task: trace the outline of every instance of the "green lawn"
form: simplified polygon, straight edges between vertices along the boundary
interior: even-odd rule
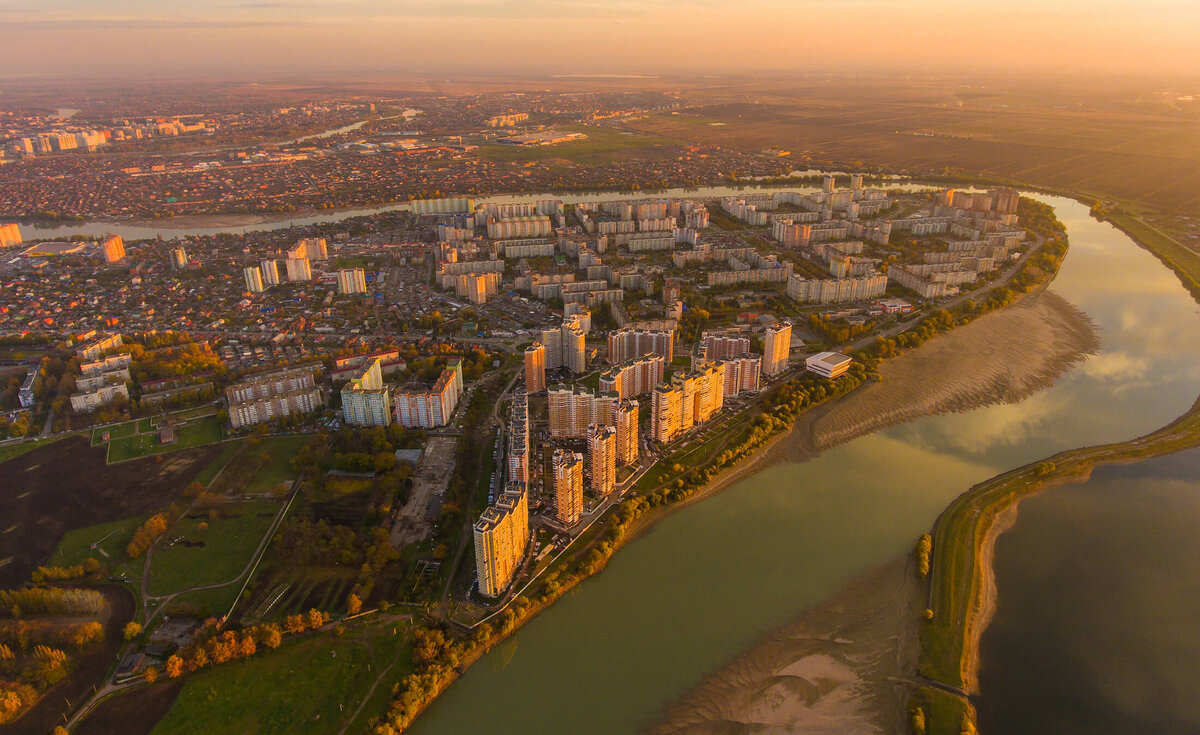
[[[215,416],[198,420],[176,429],[176,443],[168,445],[160,444],[157,432],[152,431],[148,425],[149,419],[139,419],[138,424],[139,430],[143,430],[142,423],[147,422],[144,433],[123,438],[114,438],[109,442],[108,461],[112,463],[149,455],[157,454],[219,442],[223,439],[221,426]]]
[[[236,578],[245,567],[273,520],[280,507],[278,503],[264,502],[225,504],[215,507],[220,513],[237,517],[211,519],[184,517],[174,524],[153,551],[148,589],[152,595],[165,595],[191,587],[229,582]],[[180,536],[191,542],[203,542],[205,546],[187,546],[180,543],[167,548],[167,539]],[[196,530],[200,523],[209,524],[205,531]]]
[[[220,471],[234,456],[241,448],[244,443],[242,440],[225,442],[219,455],[205,466],[195,477],[194,481],[199,482],[206,487],[210,484]]]
[[[137,432],[137,421],[131,421],[111,426],[93,429],[91,437],[91,445],[96,446],[103,443],[103,434],[107,431],[111,439],[116,439],[134,436]]]
[[[266,437],[258,446],[250,447],[246,451],[256,453],[267,452],[270,456],[266,464],[261,467],[253,479],[245,489],[247,493],[267,492],[273,489],[282,482],[293,479],[297,474],[290,462],[300,449],[308,443],[311,437],[305,436]]]
[[[404,627],[399,623],[394,628],[385,626],[381,632],[361,637],[355,629],[339,640],[328,636],[310,637],[249,659],[209,669],[188,679],[171,709],[153,731],[154,735],[181,735],[202,732],[209,735],[253,733],[268,735],[277,733],[319,735],[338,733],[360,703],[379,673],[391,663],[404,645]],[[409,672],[406,654],[381,682],[359,721],[381,714],[391,694],[392,685]]]
[[[91,556],[110,566],[110,573],[117,576],[124,575],[130,578],[140,577],[144,560],[138,559],[131,562],[126,559],[125,549],[134,532],[145,521],[146,516],[142,515],[67,531],[61,538],[46,562],[47,566],[68,566],[82,563]],[[92,544],[97,544],[103,554],[91,550]]]

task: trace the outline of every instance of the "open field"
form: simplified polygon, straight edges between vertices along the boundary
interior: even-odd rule
[[[215,517],[202,512],[191,513],[176,522],[152,552],[148,590],[153,595],[167,595],[187,588],[230,582],[242,572],[280,509],[280,504],[272,502],[221,504],[213,509]],[[171,543],[174,538],[182,538],[181,542]],[[205,530],[199,530],[201,524],[206,524]]]
[[[812,163],[855,164],[901,171],[941,172],[947,170],[1088,192],[1189,214],[1200,214],[1200,137],[1193,117],[1160,95],[1110,89],[1055,88],[1003,82],[970,88],[949,79],[861,79],[829,83],[824,79],[765,80],[688,95],[694,106],[676,113],[661,113],[628,123],[630,129],[675,140],[719,145],[753,151],[771,147],[790,150],[799,170]]]
[[[207,488],[218,474],[230,461],[243,445],[243,441],[230,441],[222,443],[221,452],[199,472],[194,479]]]
[[[142,559],[127,561],[125,549],[137,528],[147,519],[146,514],[72,530],[65,533],[45,563],[49,566],[68,566],[80,564],[90,557],[94,557],[109,566],[109,573],[115,576],[125,576],[132,579],[140,577],[144,563]],[[97,547],[94,551],[93,544]]]
[[[549,146],[523,147],[492,143],[481,146],[478,150],[481,158],[496,161],[552,161],[560,158],[564,162],[587,166],[606,163],[637,155],[643,156],[650,154],[667,155],[653,150],[660,146],[669,146],[673,149],[678,143],[655,135],[626,131],[620,131],[605,127],[585,126],[556,126],[555,129],[565,132],[580,132],[588,135],[586,139]]]
[[[122,438],[112,438],[109,444],[108,461],[115,463],[135,458],[175,451],[220,442],[223,438],[221,425],[215,417],[194,419],[187,424],[176,429],[176,443],[165,445],[160,443],[157,431],[149,426],[143,430],[141,422],[149,423],[151,419],[140,419],[138,423],[139,434]]]
[[[0,487],[18,489],[0,495],[0,560],[12,559],[0,567],[0,586],[9,586],[26,581],[34,568],[44,563],[67,531],[151,513],[163,509],[219,451],[216,446],[178,451],[164,457],[138,460],[107,466],[104,447],[89,447],[86,437],[71,437],[44,446],[0,465]]]
[[[246,488],[246,493],[266,492],[275,489],[280,483],[293,479],[297,474],[291,464],[292,458],[311,438],[307,436],[295,436],[291,437],[273,437],[264,439],[259,446],[249,448],[253,452],[265,452],[269,454],[269,458]]]
[[[396,623],[397,635],[392,635],[390,626],[366,636],[354,629],[338,640],[327,636],[305,639],[242,661],[210,669],[188,679],[175,702],[153,732],[162,735],[203,732],[208,734],[281,733],[335,734],[350,717],[382,669],[386,668],[404,647],[404,626]],[[392,684],[405,674],[400,665],[390,671],[381,688],[390,693]]]
[[[14,442],[0,447],[0,463],[6,462],[10,460],[44,446],[60,439],[62,437],[54,437],[46,439],[29,442]]]

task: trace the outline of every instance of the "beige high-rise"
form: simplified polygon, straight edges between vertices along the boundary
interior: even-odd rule
[[[763,375],[771,376],[787,369],[790,349],[792,325],[783,321],[768,327],[764,335],[764,353],[761,371]]]
[[[583,480],[584,456],[578,453],[555,449],[552,459],[554,475],[554,505],[555,519],[565,526],[572,526],[579,522],[582,514]]]
[[[546,347],[539,342],[535,342],[524,351],[524,374],[527,393],[536,393],[546,389]]]
[[[599,424],[594,424],[587,429],[588,460],[591,489],[599,496],[604,497],[616,487],[616,466],[617,440],[615,428]]]

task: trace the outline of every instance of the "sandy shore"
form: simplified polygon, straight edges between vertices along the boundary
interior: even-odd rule
[[[989,625],[995,613],[997,597],[993,562],[996,542],[1000,535],[1013,527],[1017,519],[1019,502],[1013,502],[998,513],[986,531],[980,549],[980,585],[973,611],[968,622],[966,634],[966,656],[963,667],[963,680],[965,684],[965,691],[970,694],[978,694],[978,661],[979,643],[983,633]]]
[[[833,598],[805,614],[800,620],[775,632],[750,651],[720,670],[671,708],[649,730],[650,735],[759,733],[764,732],[857,734],[903,732],[905,728],[907,682],[914,674],[918,645],[916,633],[908,623],[924,606],[923,587],[917,580],[909,557],[896,560],[854,581]]]
[[[914,621],[926,603],[906,557],[848,584],[835,598],[810,611],[716,673],[668,709],[649,732],[653,735],[783,732],[873,733],[906,731],[907,698],[916,670],[918,646]],[[694,502],[778,460],[800,461],[859,436],[923,416],[1020,400],[1044,388],[1099,348],[1099,337],[1088,316],[1057,295],[1043,290],[1025,296],[1017,303],[936,338],[915,350],[881,364],[881,380],[802,415],[790,432],[778,436],[734,473],[724,473],[689,502]],[[989,575],[978,609],[977,630],[982,631],[994,609],[995,591]],[[1015,508],[991,528],[986,553],[990,555],[995,538],[1015,519]]]
[[[1042,290],[1031,294],[1008,308],[985,315],[970,324],[954,330],[880,366],[881,382],[869,385],[814,424],[811,438],[816,449],[824,449],[875,431],[923,416],[974,409],[991,404],[1016,402],[1052,384],[1058,377],[1099,348],[1099,336],[1089,318],[1057,294]]]

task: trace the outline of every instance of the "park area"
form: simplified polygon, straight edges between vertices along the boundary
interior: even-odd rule
[[[174,436],[165,442],[161,433],[163,417],[149,417],[107,427],[93,429],[91,439],[92,446],[108,444],[107,462],[114,463],[146,456],[217,443],[223,440],[223,430],[216,416],[210,412],[201,416],[194,412],[170,415],[171,425],[169,430]],[[109,438],[105,443],[104,436],[107,432]]]

